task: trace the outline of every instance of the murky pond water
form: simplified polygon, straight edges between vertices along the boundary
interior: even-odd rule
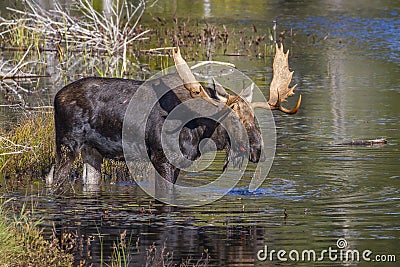
[[[202,20],[232,28],[251,30],[253,26],[260,32],[265,34],[273,19],[277,19],[279,30],[292,30],[297,34],[286,44],[291,51],[290,65],[295,72],[294,81],[303,97],[303,103],[298,114],[291,116],[275,113],[277,140],[276,157],[269,175],[263,186],[254,192],[247,191],[249,175],[225,197],[211,204],[195,208],[175,208],[157,204],[134,184],[105,185],[101,193],[93,195],[79,194],[62,198],[55,198],[43,195],[42,188],[27,188],[11,194],[21,199],[33,199],[37,204],[37,211],[45,217],[45,225],[51,227],[54,222],[58,232],[73,230],[85,238],[101,235],[103,242],[95,238],[88,249],[95,265],[99,262],[101,247],[105,248],[103,257],[110,257],[112,245],[125,230],[132,237],[131,266],[145,266],[147,249],[154,243],[159,250],[163,247],[171,253],[174,262],[192,258],[195,263],[206,250],[210,257],[210,266],[239,266],[312,265],[337,266],[343,264],[338,260],[329,260],[328,253],[320,262],[295,261],[288,258],[289,251],[316,250],[318,259],[322,250],[338,249],[337,240],[343,237],[347,242],[347,248],[360,252],[360,266],[395,266],[395,263],[369,263],[361,258],[362,251],[371,250],[370,260],[374,261],[376,255],[395,255],[399,262],[400,215],[400,2],[396,1],[210,1],[160,1],[149,10],[148,21],[152,24],[151,16],[188,18]],[[250,77],[267,93],[271,75],[272,58],[258,58],[254,56],[233,57],[216,54],[212,59],[231,62]],[[270,250],[286,250],[288,262],[279,261],[275,252],[273,261],[258,261],[257,254],[266,244]],[[335,144],[356,139],[369,139],[386,138],[389,144],[378,146],[339,146]],[[198,178],[208,179],[203,173]],[[187,179],[196,179],[192,174]]]

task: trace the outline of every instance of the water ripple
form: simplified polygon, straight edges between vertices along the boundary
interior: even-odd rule
[[[398,34],[400,30],[400,20],[397,15],[396,10],[387,14],[384,14],[382,18],[364,18],[345,16],[334,17],[316,16],[311,16],[301,21],[292,23],[291,27],[303,31],[307,34],[314,34],[322,37],[329,36],[342,39],[349,44],[356,44],[362,50],[370,51],[369,55],[379,59],[383,59],[396,64],[400,65],[400,35]]]

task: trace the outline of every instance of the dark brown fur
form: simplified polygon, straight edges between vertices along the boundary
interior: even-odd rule
[[[56,138],[56,163],[54,173],[54,188],[58,188],[69,175],[72,164],[79,153],[82,152],[83,161],[94,167],[96,171],[101,172],[102,158],[124,160],[124,152],[122,146],[122,129],[125,115],[129,102],[139,87],[143,82],[123,79],[99,78],[83,78],[66,86],[56,94],[54,102]],[[160,175],[169,181],[175,183],[180,170],[168,161],[162,149],[160,135],[165,118],[176,106],[185,101],[191,99],[190,93],[182,85],[162,96],[151,112],[146,126],[145,147],[139,148],[139,152],[134,157],[140,158],[145,152]],[[198,118],[186,124],[182,129],[179,135],[179,145],[184,156],[190,160],[194,160],[200,156],[199,147],[200,141],[205,138],[211,138],[215,143],[218,150],[227,149],[227,162],[224,167],[232,160],[234,164],[240,164],[245,151],[240,143],[231,142],[225,129],[217,122],[207,118]],[[260,131],[255,122],[253,111],[246,101],[239,97],[229,107],[238,115],[235,123],[242,123],[246,129],[250,146],[248,153],[249,160],[253,162],[259,162],[263,145]],[[214,90],[206,89],[212,98],[216,99]],[[157,91],[156,85],[153,90]]]

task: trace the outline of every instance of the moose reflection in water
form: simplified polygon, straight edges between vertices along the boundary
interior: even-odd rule
[[[145,147],[139,147],[136,157],[141,158],[145,152],[158,173],[169,182],[175,183],[181,169],[173,165],[164,153],[161,138],[161,132],[165,119],[174,108],[188,100],[200,97],[215,106],[223,113],[229,111],[233,113],[233,125],[242,124],[248,136],[247,146],[240,140],[230,140],[225,128],[217,121],[205,118],[198,118],[189,122],[184,126],[179,134],[179,148],[186,159],[195,160],[201,155],[199,145],[203,139],[209,138],[215,143],[217,150],[227,150],[225,168],[231,160],[235,166],[240,164],[242,158],[247,154],[250,161],[256,163],[262,160],[263,143],[260,131],[254,119],[254,108],[276,109],[288,114],[294,114],[298,111],[301,101],[301,95],[294,109],[287,109],[280,105],[288,97],[292,95],[296,86],[289,87],[293,73],[289,70],[288,61],[288,52],[284,54],[283,45],[277,46],[273,66],[273,77],[270,87],[269,102],[252,102],[253,84],[236,95],[229,94],[222,86],[214,84],[213,88],[205,88],[196,80],[189,67],[181,55],[179,48],[174,49],[173,55],[178,74],[183,84],[169,91],[161,97],[150,113],[147,122],[137,121],[131,128],[132,132],[146,124],[145,136],[140,136],[135,138],[144,138]],[[100,184],[101,178],[101,165],[104,158],[119,160],[124,160],[124,154],[122,142],[122,135],[124,118],[129,102],[143,82],[132,80],[112,78],[101,78],[91,77],[76,81],[64,87],[56,94],[54,102],[54,111],[56,138],[56,158],[55,163],[46,181],[51,187],[53,192],[61,192],[65,190],[64,182],[68,179],[73,163],[80,152],[84,163],[83,185]],[[148,95],[142,95],[144,101]],[[169,79],[167,74],[163,79]]]

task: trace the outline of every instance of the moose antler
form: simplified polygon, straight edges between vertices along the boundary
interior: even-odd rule
[[[217,83],[217,82],[213,77],[213,85],[215,92],[217,98],[223,103],[225,103],[225,105],[229,106],[233,103],[234,103],[240,98],[240,94],[238,95],[232,95],[227,92],[223,87],[221,84]]]
[[[291,110],[284,108],[280,103],[286,101],[286,98],[293,95],[297,84],[290,88],[289,86],[293,75],[293,71],[290,71],[288,61],[289,51],[284,54],[283,43],[280,48],[276,43],[276,53],[274,58],[273,69],[273,77],[272,81],[270,85],[270,96],[268,102],[258,102],[252,103],[252,108],[264,108],[273,110],[276,109],[288,114],[295,114],[298,110],[300,106],[301,102],[301,94],[295,107]]]
[[[173,49],[173,56],[175,64],[178,74],[182,80],[186,89],[190,91],[191,96],[194,98],[203,98],[212,104],[216,106],[218,106],[217,102],[211,98],[202,86],[196,79],[190,69],[188,65],[181,55],[179,47],[176,48],[178,49]]]

